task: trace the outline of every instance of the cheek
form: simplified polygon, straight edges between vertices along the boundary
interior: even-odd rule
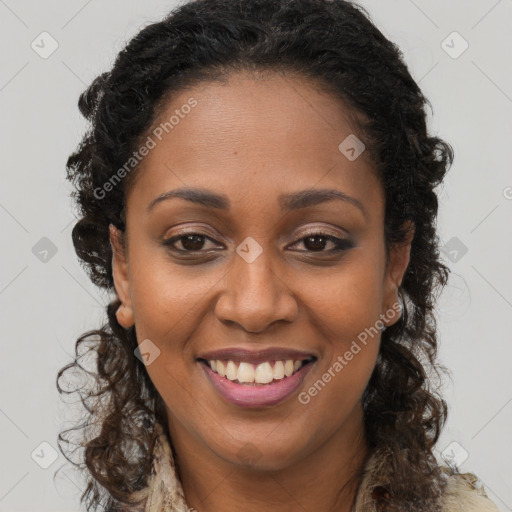
[[[348,340],[356,339],[359,334],[375,325],[382,312],[383,288],[382,270],[372,257],[368,258],[362,251],[352,255],[344,261],[342,265],[317,279],[304,278],[300,285],[303,303],[309,308],[310,314],[314,316],[319,327],[323,326],[326,337],[338,345],[338,351],[343,350]]]
[[[372,263],[366,264],[362,257],[350,265],[317,288],[314,296],[309,297],[311,303],[315,303],[316,307],[311,310],[318,334],[324,341],[324,357],[318,361],[319,367],[314,379],[306,385],[298,397],[312,429],[315,417],[323,417],[322,425],[316,425],[321,431],[318,435],[327,435],[344,422],[359,402],[375,367],[380,347],[380,337],[379,320],[381,312],[382,284],[380,269]]]
[[[319,415],[330,404],[336,404],[337,415],[333,409],[332,420],[333,424],[356,405],[364,390],[375,366],[380,346],[380,325],[378,321],[382,312],[383,283],[381,269],[375,262],[362,256],[354,258],[338,271],[305,292],[304,303],[314,304],[309,313],[319,335],[325,342],[325,357],[320,361],[319,378],[307,388],[299,399],[304,404],[318,410]]]
[[[142,252],[134,251],[132,269],[131,296],[138,339],[152,338],[167,346],[171,340],[181,340],[181,333],[187,331],[201,313],[204,306],[204,299],[206,291],[215,285],[219,278],[218,273],[199,269],[193,266],[179,266],[173,263],[163,254],[154,255],[150,258],[145,258]]]

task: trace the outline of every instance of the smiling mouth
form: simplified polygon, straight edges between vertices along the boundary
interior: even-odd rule
[[[234,383],[249,386],[264,386],[285,380],[300,371],[303,367],[316,361],[316,357],[312,356],[305,359],[299,359],[295,360],[291,359],[267,361],[256,364],[242,361],[224,360],[214,360],[198,359],[198,361],[208,367],[215,373],[221,377]]]

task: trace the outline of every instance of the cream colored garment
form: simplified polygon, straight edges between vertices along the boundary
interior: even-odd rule
[[[464,478],[455,476],[450,477],[450,484],[445,495],[443,512],[499,512],[495,504],[489,500],[483,488],[477,487],[477,478],[472,475]]]
[[[153,457],[153,473],[146,488],[136,493],[133,497],[133,503],[147,503],[136,508],[124,508],[128,512],[194,512],[193,507],[188,507],[185,501],[182,487],[177,477],[173,456],[167,437],[161,426],[157,425],[159,434],[155,447]],[[448,476],[448,483],[442,499],[442,512],[499,512],[497,507],[486,495],[484,490],[477,485],[478,481],[474,475],[467,473]],[[373,490],[374,475],[378,473],[379,462],[374,455],[368,461],[366,465],[368,472],[360,486],[353,512],[377,512],[374,500],[371,495]]]

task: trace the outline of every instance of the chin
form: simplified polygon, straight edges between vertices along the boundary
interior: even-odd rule
[[[277,440],[272,441],[264,437],[258,438],[253,435],[249,435],[246,442],[238,443],[226,450],[226,445],[217,448],[221,450],[214,449],[218,456],[230,463],[241,468],[245,468],[260,471],[276,471],[285,469],[304,456],[304,436],[298,438],[296,442],[289,438],[286,439],[288,445],[285,446]]]

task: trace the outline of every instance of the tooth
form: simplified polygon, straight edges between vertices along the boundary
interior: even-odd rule
[[[284,372],[287,377],[291,376],[293,374],[294,368],[294,361],[292,360],[286,360],[284,366]]]
[[[284,365],[282,361],[276,361],[273,370],[273,377],[275,380],[279,380],[284,378],[285,374]]]
[[[269,362],[259,364],[256,368],[255,375],[255,382],[260,384],[264,384],[269,383],[273,380],[273,371],[271,366]]]
[[[240,383],[253,383],[255,374],[254,365],[246,362],[241,362],[238,369],[237,378]]]
[[[230,360],[227,364],[226,369],[226,376],[229,380],[233,381],[238,378],[237,377],[237,367],[234,362]]]
[[[275,380],[280,380],[285,377],[289,377],[301,368],[304,363],[300,360],[274,361],[274,366],[272,369],[272,362],[268,361],[257,365],[245,362],[236,363],[232,360],[225,362],[218,360],[209,360],[208,363],[212,370],[221,376],[233,381],[237,380],[241,383],[250,383],[267,384]]]
[[[226,372],[225,367],[222,361],[218,360],[216,362],[217,370],[216,370],[218,374],[222,377],[224,377],[226,376]]]

